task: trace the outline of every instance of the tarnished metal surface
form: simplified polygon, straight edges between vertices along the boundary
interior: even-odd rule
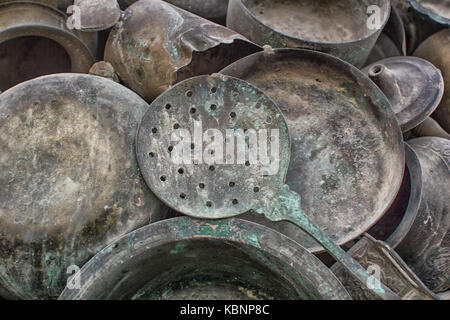
[[[419,158],[422,172],[422,193],[419,210],[411,227],[401,243],[395,249],[410,267],[430,289],[436,292],[442,292],[450,289],[450,210],[449,206],[450,192],[449,186],[450,180],[450,140],[434,137],[425,137],[407,141],[414,150]]]
[[[363,234],[383,215],[396,195],[401,183],[404,169],[404,150],[401,134],[386,98],[377,87],[355,68],[330,56],[310,51],[294,49],[280,49],[255,54],[240,60],[223,70],[222,73],[244,79],[258,87],[276,102],[286,118],[291,135],[292,145],[292,156],[286,183],[301,196],[303,210],[335,241],[341,245]],[[317,244],[298,229],[286,222],[271,226],[291,237],[315,253],[322,250]],[[258,217],[246,216],[251,220]]]
[[[164,1],[176,6],[180,8],[188,11],[216,23],[225,24],[226,20],[226,16],[228,7],[228,0],[166,0]],[[119,4],[123,11],[138,0],[118,0]]]
[[[438,122],[433,119],[434,118],[429,117],[412,131],[412,132],[416,137],[420,137],[431,136],[444,138],[450,140],[450,134],[445,131],[439,124]]]
[[[278,108],[274,103],[257,89],[243,81],[219,75],[213,76],[202,76],[187,80],[171,88],[154,101],[142,121],[137,138],[137,151],[140,168],[147,183],[157,195],[171,207],[182,213],[200,218],[223,218],[237,215],[258,207],[260,200],[256,195],[262,195],[270,191],[277,191],[280,182],[284,180],[289,162],[290,144],[288,129],[282,116],[276,116]],[[225,159],[225,154],[217,154],[224,164],[217,164],[216,157],[208,160],[203,157],[210,142],[202,139],[208,130],[218,130],[225,140],[226,129],[259,130],[269,130],[280,129],[280,153],[282,157],[276,179],[264,177],[263,171],[270,168],[259,163],[252,165],[238,164],[236,154],[233,149],[233,159]],[[184,145],[192,156],[191,163],[175,164],[172,160],[173,153],[178,152]],[[193,138],[179,143],[173,140],[176,128],[188,130]],[[201,140],[194,141],[194,128],[195,122],[203,127],[198,129]],[[235,136],[228,137],[236,148],[238,131]],[[215,151],[215,145],[211,145],[209,149]],[[248,137],[245,143],[250,143]]]
[[[425,40],[433,34],[447,27],[431,19],[426,15],[422,14],[411,7],[410,3],[406,0],[391,0],[392,6],[395,7],[401,18],[403,22],[406,32],[407,54],[411,56],[415,49]]]
[[[423,192],[422,181],[422,169],[418,158],[415,152],[409,145],[405,143],[405,151],[406,167],[403,182],[399,192],[391,207],[385,215],[367,232],[372,236],[387,243],[392,248],[396,249],[406,236],[410,230],[418,214]]]
[[[227,19],[227,26],[245,36],[252,41],[260,45],[269,45],[275,48],[303,48],[326,52],[341,58],[359,67],[363,66],[389,17],[390,9],[390,0],[354,0],[336,1],[284,0],[230,0]],[[381,25],[372,30],[368,28],[368,7],[376,4],[381,10]]]
[[[450,29],[447,29],[435,34],[429,38],[423,43],[420,46],[414,53],[414,55],[427,60],[434,64],[436,67],[440,69],[444,78],[445,88],[443,100],[433,115],[433,116],[447,132],[450,132]]]
[[[394,210],[387,215],[375,226],[370,230],[370,234],[378,239],[383,240],[390,246],[395,249],[408,265],[430,289],[436,292],[447,291],[449,287],[450,263],[450,256],[449,229],[450,225],[449,204],[450,194],[449,187],[450,177],[449,164],[450,140],[434,137],[425,137],[407,141],[412,147],[407,146],[406,153],[408,172],[407,178],[409,183],[409,196],[404,199],[397,199],[396,202],[404,201],[407,205],[406,211]]]
[[[391,57],[402,56],[400,51],[395,44],[391,38],[384,33],[382,33],[379,37],[366,62],[365,65],[368,65],[380,60]]]
[[[147,226],[125,236],[99,253],[83,267],[80,273],[81,290],[64,289],[60,300],[79,299],[223,299],[265,300],[278,299],[350,299],[349,295],[331,272],[315,257],[291,239],[262,226],[238,219],[231,219],[215,221],[197,220],[184,217],[164,221]]]
[[[82,31],[99,31],[107,29],[113,27],[119,20],[121,16],[121,13],[119,5],[116,0],[74,0],[73,4],[80,9],[79,14],[81,20],[80,22]]]
[[[258,89],[243,80],[217,74],[213,76],[201,76],[183,81],[161,95],[153,102],[143,119],[137,137],[138,162],[145,180],[156,195],[173,209],[193,217],[214,219],[237,216],[252,210],[264,216],[273,222],[286,221],[294,224],[311,236],[364,285],[369,277],[366,271],[338,246],[330,240],[326,234],[315,225],[301,209],[299,195],[291,190],[284,183],[290,160],[290,145],[289,132],[284,118],[277,106]],[[221,137],[226,129],[235,129],[226,139],[233,149],[227,155],[234,159],[230,161],[223,158],[225,154],[217,154],[205,159],[205,154],[209,155],[210,150],[217,151],[217,142],[223,148],[223,142],[213,133],[214,138],[209,137],[211,144],[203,147],[204,141],[191,143],[196,135],[195,121],[204,127],[207,136],[212,136],[208,129],[217,129]],[[268,164],[261,160],[251,162],[250,153],[261,152],[251,139],[245,139],[245,132],[253,131],[257,136],[262,129],[266,132],[265,139],[279,144],[278,150],[271,144],[270,149],[275,151],[277,155],[271,154]],[[383,286],[373,292],[381,299],[394,299],[399,298],[387,288]],[[247,161],[235,162],[243,154]],[[235,138],[243,135],[242,142]],[[278,136],[274,136],[273,130],[277,130]],[[177,130],[184,130],[188,133],[181,133]],[[233,148],[237,143],[237,153]],[[161,117],[154,117],[155,113]]]
[[[105,53],[105,60],[113,65],[122,82],[149,101],[154,99],[172,85],[189,77],[216,72],[242,57],[260,50],[260,48],[234,32],[222,26],[213,23],[162,1],[154,0],[138,1],[127,9],[124,15],[124,19],[113,29],[107,43]]]
[[[407,50],[406,37],[406,32],[401,18],[395,7],[392,7],[390,17],[383,31],[380,35],[365,64],[367,65],[380,60],[391,57],[398,56],[402,56],[406,55]]]
[[[0,95],[0,219],[0,295],[6,298],[44,299],[57,297],[66,284],[67,268],[72,265],[82,266],[85,262],[112,241],[137,228],[165,217],[167,210],[148,189],[139,172],[136,161],[134,143],[137,127],[148,105],[135,94],[119,84],[96,76],[72,74],[62,74],[42,77],[21,84]]]
[[[450,2],[447,0],[407,0],[411,5],[414,9],[427,16],[433,20],[439,23],[450,25]]]
[[[382,241],[378,241],[366,234],[363,238],[354,245],[348,252],[353,257],[365,268],[370,268],[374,271],[379,273],[379,279],[374,278],[371,285],[376,286],[376,280],[380,280],[405,300],[440,300],[440,298],[428,289],[391,247]],[[360,286],[339,264],[335,264],[331,269],[355,300],[372,300],[376,298],[367,289]]]
[[[0,61],[2,69],[2,77],[0,81],[0,92],[23,81],[45,74],[57,72],[69,72],[86,73],[94,61],[93,54],[86,41],[91,35],[83,35],[78,32],[74,32],[66,28],[66,16],[59,11],[48,6],[36,3],[16,2],[0,4],[0,50],[2,54]],[[43,52],[40,50],[48,50]]]
[[[206,19],[213,21],[217,23],[225,24],[228,6],[228,0],[164,0],[170,3],[183,9],[189,11]]]
[[[444,81],[440,70],[427,61],[423,59],[415,57],[394,57],[378,61],[364,68],[363,71],[384,93],[389,100],[394,113],[404,133],[414,128],[431,115],[438,106],[442,99],[444,92]]]

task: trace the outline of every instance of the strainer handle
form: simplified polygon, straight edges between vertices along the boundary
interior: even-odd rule
[[[380,282],[378,288],[371,288],[368,284],[371,279],[371,277],[366,270],[339,246],[334,243],[315,223],[311,221],[307,215],[299,208],[293,211],[287,216],[285,216],[285,220],[290,222],[301,228],[304,231],[316,240],[320,245],[324,247],[329,254],[338,262],[342,264],[349,273],[365,287],[366,287],[376,296],[384,300],[400,300],[401,298]]]

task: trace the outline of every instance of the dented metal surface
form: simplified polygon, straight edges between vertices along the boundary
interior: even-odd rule
[[[235,32],[162,1],[154,0],[136,2],[125,11],[123,18],[110,34],[105,51],[105,60],[112,64],[123,83],[149,101],[154,99],[172,85],[187,78],[199,75],[214,73],[242,57],[260,50],[260,48]]]
[[[0,3],[0,50],[2,54],[0,65],[3,71],[0,81],[0,90],[3,91],[19,83],[41,75],[59,72],[66,72],[87,73],[94,60],[96,41],[96,36],[91,34],[83,34],[77,31],[69,30],[66,26],[66,16],[61,12],[49,6],[43,4],[27,2]],[[53,59],[49,58],[53,53]]]
[[[106,245],[121,236],[149,223],[165,218],[167,209],[148,189],[139,172],[135,157],[134,141],[139,122],[148,106],[141,98],[123,86],[97,76],[70,74],[62,74],[42,77],[21,84],[0,95],[0,201],[0,296],[11,299],[50,299],[58,297],[70,274],[69,267],[74,265],[80,267]]]
[[[255,85],[276,102],[286,118],[291,135],[292,156],[286,182],[292,190],[300,194],[303,210],[335,241],[341,245],[360,236],[381,218],[395,197],[402,181],[404,165],[404,150],[401,133],[388,102],[380,90],[357,70],[333,57],[310,51],[295,49],[277,49],[251,55],[233,64],[220,72],[243,79]],[[291,237],[314,252],[318,252],[323,249],[297,228],[287,223],[279,223],[271,226]],[[248,215],[247,217],[264,224],[263,220]]]
[[[252,41],[262,46],[269,45],[275,48],[302,48],[320,51],[334,55],[358,67],[362,67],[367,59],[378,37],[389,18],[390,8],[390,0],[367,0],[323,1],[265,0],[261,1],[253,0],[230,0],[227,19],[227,26],[232,29],[242,34]],[[368,8],[372,5],[377,5],[381,12],[381,24],[371,30],[368,26]]]
[[[432,115],[447,132],[450,132],[450,29],[446,29],[433,35],[420,45],[414,53],[415,56],[428,60],[441,70],[444,80],[445,87],[444,96],[439,106],[433,115]]]
[[[389,287],[404,300],[440,300],[440,297],[431,292],[411,270],[392,248],[382,241],[378,241],[367,234],[347,252],[354,258],[366,269],[371,269],[376,275],[371,283],[372,286],[377,286],[376,280],[381,281]],[[360,286],[339,264],[335,264],[331,269],[355,300],[370,300],[377,299],[365,288]]]
[[[82,286],[78,291],[66,288],[60,296],[60,300],[81,299],[170,299],[222,299],[226,300],[321,299],[350,299],[348,294],[332,273],[315,257],[291,239],[262,226],[238,219],[214,220],[197,220],[185,217],[167,220],[144,227],[123,237],[110,245],[98,254],[84,266],[79,274]]]
[[[403,132],[406,132],[413,129],[421,123],[435,111],[442,99],[444,92],[444,80],[442,76],[441,71],[429,62],[423,59],[415,57],[394,57],[378,61],[364,68],[363,71],[383,92],[389,100],[389,101]]]

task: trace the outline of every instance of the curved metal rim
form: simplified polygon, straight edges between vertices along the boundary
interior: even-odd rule
[[[305,267],[304,271],[313,279],[316,274],[311,265],[323,269],[320,271],[334,281],[333,290],[339,290],[337,294],[351,299],[349,294],[337,278],[320,260],[299,244],[286,236],[274,230],[252,222],[235,218],[220,220],[208,220],[194,219],[187,217],[178,217],[161,221],[148,225],[121,237],[101,251],[82,267],[78,274],[81,278],[91,282],[90,286],[96,286],[102,281],[97,270],[106,264],[118,254],[118,250],[126,252],[128,256],[143,254],[152,248],[166,244],[176,243],[185,240],[196,239],[230,241],[241,245],[244,244],[287,264],[294,269],[294,262]],[[288,243],[302,255],[302,259],[296,257],[270,247],[258,246],[259,241],[247,236],[260,235],[273,239],[275,244],[277,238],[283,241],[279,243]],[[66,287],[61,294],[58,300],[84,299],[82,292],[77,294],[75,290],[70,290]],[[169,232],[164,233],[165,238],[149,241],[148,234],[165,226],[169,228]],[[234,233],[220,232],[216,227],[223,223],[233,227],[237,224],[245,227]],[[214,231],[212,234],[203,234],[198,232],[202,226],[207,227]],[[330,299],[337,297],[328,289],[321,298]],[[131,239],[135,244],[131,248],[127,245],[120,246],[120,243],[129,244]],[[176,228],[183,229],[183,232],[177,232]],[[309,261],[304,260],[305,255]],[[277,257],[274,252],[279,253]]]
[[[399,246],[410,230],[418,214],[422,197],[422,169],[417,155],[413,149],[406,142],[405,144],[406,165],[410,175],[410,196],[407,208],[402,219],[396,229],[385,241],[389,246],[395,249]]]
[[[296,41],[301,41],[312,45],[316,44],[333,46],[340,45],[348,45],[357,44],[365,40],[369,39],[379,32],[383,30],[387,23],[389,19],[390,13],[392,8],[391,4],[391,0],[385,0],[389,8],[383,23],[381,27],[368,35],[359,39],[354,40],[350,41],[336,42],[322,42],[309,40],[290,36],[284,33],[279,31],[264,23],[254,15],[252,11],[248,7],[243,4],[242,0],[229,0],[232,1],[238,1],[247,14],[255,21],[259,24],[269,29],[273,32],[278,34],[285,38]]]
[[[71,60],[71,68],[72,72],[81,72],[86,73],[95,60],[93,54],[84,42],[73,33],[63,28],[57,28],[54,26],[43,24],[20,24],[0,31],[0,44],[13,39],[24,36],[37,36],[53,40],[62,46],[69,55]],[[48,5],[26,1],[20,1],[16,2],[0,3],[0,11],[7,6],[39,6],[51,10],[61,16],[65,20],[65,15],[60,11]],[[79,53],[74,54],[72,47],[74,47],[84,52],[83,56]],[[64,42],[51,35],[58,35],[68,42]]]
[[[432,20],[438,23],[448,25],[450,26],[450,19],[443,17],[436,13],[435,13],[429,9],[426,8],[415,0],[407,0],[415,10],[431,19]]]
[[[294,52],[300,55],[305,55],[322,57],[322,59],[332,61],[333,63],[340,64],[343,66],[342,70],[346,70],[360,81],[366,84],[366,86],[371,88],[375,91],[379,91],[386,100],[386,104],[390,106],[390,104],[388,100],[378,87],[360,70],[353,65],[339,58],[326,53],[306,49],[294,48],[278,48],[276,49],[270,49],[270,53],[278,53],[276,52],[285,53]],[[359,232],[355,232],[346,237],[344,237],[339,241],[335,241],[338,245],[342,246],[359,237],[369,230],[380,220],[393,204],[396,198],[397,193],[401,186],[403,181],[403,177],[400,173],[393,189],[398,191],[392,193],[384,208],[373,222],[367,225],[364,229]],[[220,73],[224,73],[228,68],[232,68],[236,64],[248,59],[254,59],[259,55],[268,54],[264,51],[253,54],[239,60],[220,71]],[[398,143],[403,146],[404,142],[400,127],[398,124],[398,136],[399,140]],[[392,114],[393,119],[397,124],[397,122],[391,108],[389,106],[389,110],[383,109],[385,111]],[[405,150],[403,147],[398,151],[402,153],[401,157],[405,159]],[[314,253],[321,253],[326,252],[323,248],[319,247],[318,251],[314,251]],[[402,162],[402,169],[403,171],[406,165]]]

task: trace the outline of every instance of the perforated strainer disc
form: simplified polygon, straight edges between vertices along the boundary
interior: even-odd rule
[[[196,77],[183,82],[169,90],[154,101],[142,121],[138,135],[138,159],[145,179],[155,194],[173,208],[188,215],[200,218],[221,218],[235,216],[257,207],[258,195],[277,190],[284,180],[290,156],[290,147],[289,134],[286,122],[275,104],[257,88],[241,80],[217,75]],[[279,154],[283,155],[277,171],[259,161],[251,161],[248,151],[245,159],[237,155],[244,140],[247,150],[255,150],[256,145],[249,134],[252,130],[257,133],[267,132],[267,146],[271,145],[269,139],[276,129],[279,133]],[[174,157],[180,154],[180,147],[188,156],[186,163],[174,163]],[[180,141],[174,138],[180,130],[186,130],[189,135]],[[214,137],[209,136],[215,131]]]
[[[140,126],[137,138],[137,148],[138,160],[144,178],[154,193],[169,206],[180,212],[193,217],[213,219],[237,216],[252,210],[264,215],[271,221],[290,221],[312,236],[363,285],[367,286],[370,277],[366,271],[339,247],[330,240],[307,216],[301,209],[299,195],[291,191],[284,182],[290,159],[290,141],[288,128],[281,112],[275,104],[257,88],[242,80],[222,75],[193,77],[178,84],[165,92],[154,101],[145,115]],[[380,288],[374,289],[374,294],[385,299],[392,299],[397,297],[390,289],[380,284]],[[256,144],[257,153],[268,156],[269,160],[264,161],[263,157],[251,158]],[[232,152],[222,152],[220,145],[226,150],[232,140],[236,145]],[[258,139],[245,139],[256,131]],[[215,132],[214,139],[208,139],[211,130]],[[230,153],[236,159],[226,159]],[[217,156],[216,160],[209,159],[210,156]],[[267,149],[263,141],[265,136]],[[215,148],[210,148],[215,141]],[[242,150],[246,151],[242,157]]]

